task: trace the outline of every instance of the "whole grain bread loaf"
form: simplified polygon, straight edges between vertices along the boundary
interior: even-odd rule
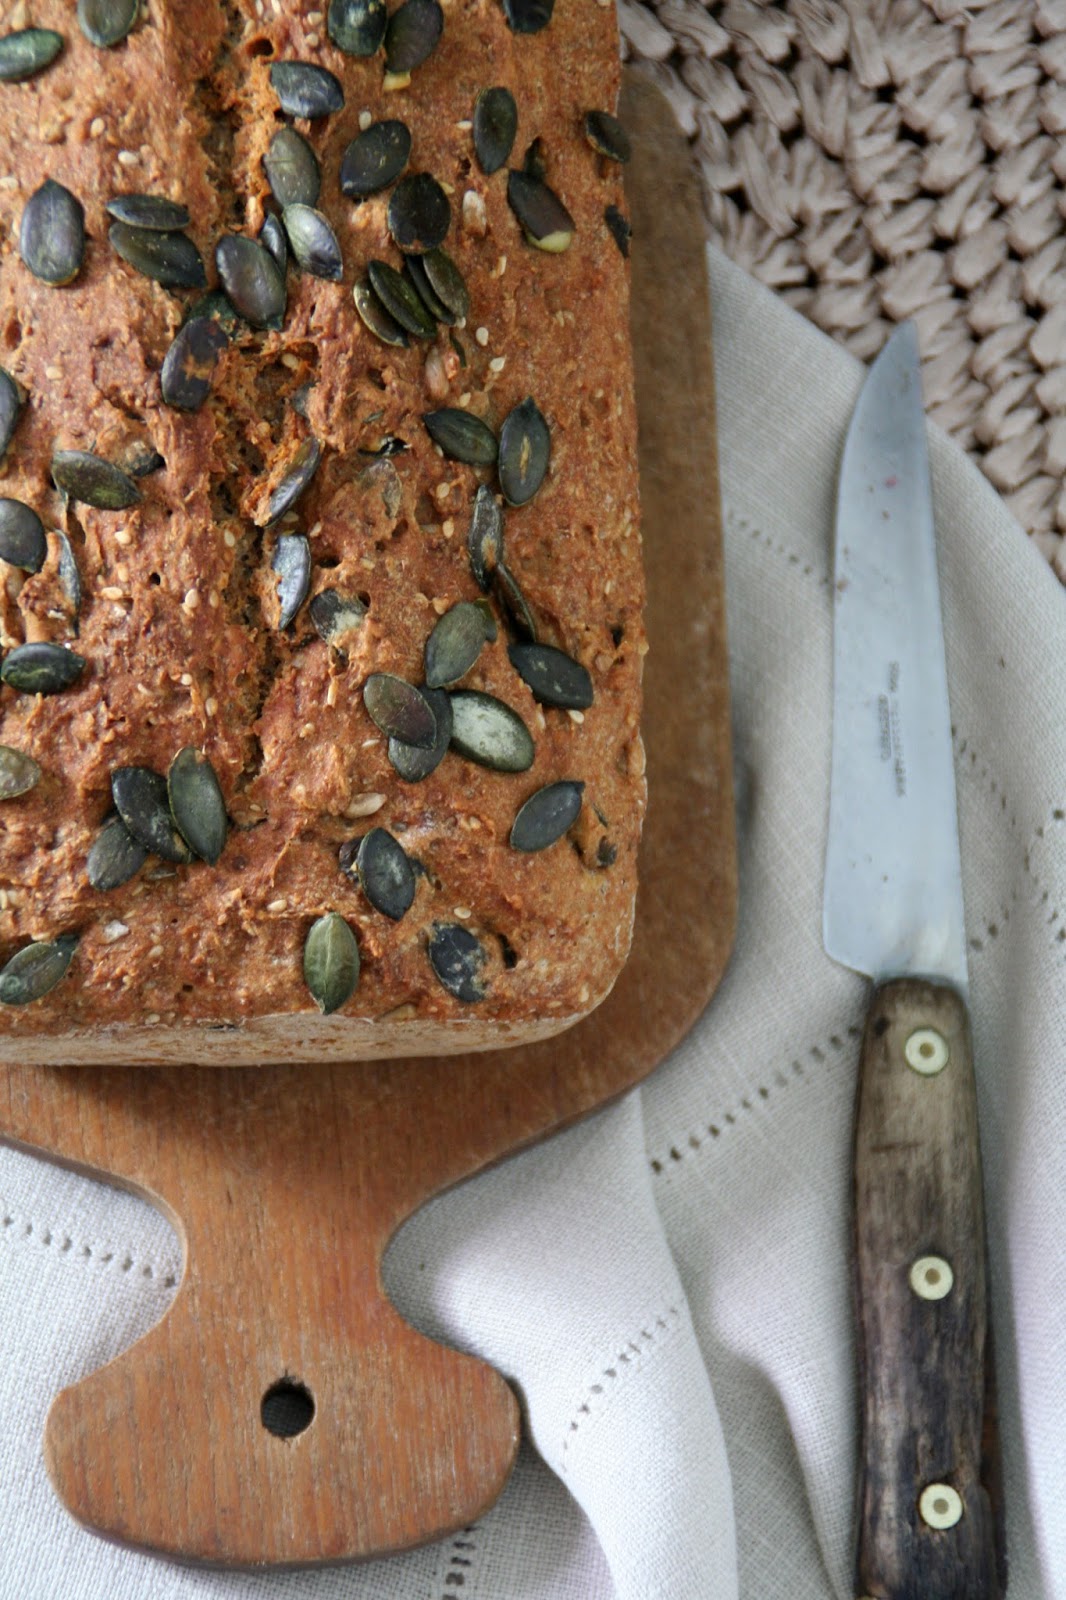
[[[620,78],[614,8],[594,0],[371,0],[102,0],[17,0],[0,41],[0,522],[0,1060],[35,1062],[271,1062],[451,1052],[529,1041],[573,1024],[609,992],[630,946],[645,782],[638,723],[644,642],[622,166],[627,142],[612,118]]]

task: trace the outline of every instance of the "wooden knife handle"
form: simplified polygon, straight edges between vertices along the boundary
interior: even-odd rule
[[[863,1039],[856,1121],[854,1173],[855,1287],[861,1393],[861,1452],[858,1519],[857,1594],[875,1600],[999,1600],[1007,1584],[988,1320],[987,1265],[977,1112],[968,1019],[964,1002],[953,989],[907,978],[875,990]]]

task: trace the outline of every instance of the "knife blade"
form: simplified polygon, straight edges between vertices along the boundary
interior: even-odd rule
[[[857,1594],[883,1600],[994,1600],[1006,1585],[990,1336],[982,1179],[968,1011],[968,976],[950,714],[917,334],[913,324],[902,324],[868,373],[848,429],[840,471],[835,535],[832,771],[822,935],[829,956],[874,980],[861,1047],[855,1119],[852,1212],[860,1415],[856,1572]]]

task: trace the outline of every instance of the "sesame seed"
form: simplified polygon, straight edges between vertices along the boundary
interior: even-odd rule
[[[306,41],[307,45],[311,48],[315,48],[321,43],[320,36],[317,31],[312,30],[307,34]]]
[[[227,529],[223,535],[225,545],[230,549],[235,548],[237,541],[235,534],[231,530]]]
[[[217,591],[209,591],[209,606],[212,608],[218,608],[220,601],[220,597]]]
[[[89,129],[89,134],[91,138],[98,138],[104,133],[106,126],[105,120],[102,117],[98,116],[91,121]]]
[[[102,930],[102,937],[107,944],[114,943],[128,935],[130,930],[127,924],[119,920],[114,920],[106,924]]]
[[[365,109],[359,114],[359,127],[361,131],[365,131],[372,125],[373,119],[371,112]]]
[[[489,366],[490,371],[498,374],[504,370],[506,363],[506,357],[501,356],[490,359]]]
[[[281,354],[280,358],[281,364],[290,370],[298,370],[301,364],[299,359],[293,352],[286,351]]]
[[[190,687],[193,683],[193,678],[191,674],[187,672],[181,674],[180,681],[181,684],[186,687]]]
[[[200,603],[200,598],[198,590],[194,588],[190,588],[184,597],[183,606],[190,611],[197,609]]]
[[[568,714],[572,721],[578,724],[582,724],[585,719],[584,714],[581,710],[574,708],[568,708]]]
[[[101,588],[100,593],[103,598],[112,601],[120,601],[124,599],[125,593],[121,587],[113,586],[106,586]]]
[[[469,920],[472,916],[472,911],[467,906],[457,906],[453,908],[453,913],[459,920]]]
[[[459,407],[466,409],[471,405],[472,395],[470,392],[464,392],[459,396],[458,403]]]
[[[441,597],[435,597],[431,603],[433,609],[438,616],[443,615],[449,608],[449,602],[445,599]]]
[[[218,711],[218,704],[217,699],[213,697],[209,697],[205,702],[205,711],[208,716],[214,717]]]
[[[283,897],[274,900],[267,904],[266,909],[268,912],[276,914],[287,910],[288,904],[287,899]]]
[[[472,130],[473,124],[470,119],[461,119],[456,124],[456,128],[461,131],[466,132]]]
[[[64,374],[61,366],[51,365],[45,368],[45,375],[50,381],[55,382],[62,380]]]
[[[139,163],[140,157],[137,152],[123,149],[119,151],[117,158],[120,164],[126,166],[131,166]]]
[[[127,529],[117,529],[114,534],[115,543],[123,547],[128,547],[132,542],[132,536]]]
[[[156,943],[148,952],[149,959],[158,959],[162,957],[164,953],[164,948],[162,944]]]
[[[152,1012],[146,1015],[144,1019],[146,1025],[154,1025],[159,1023],[161,1019],[160,1014]]]
[[[489,330],[483,325],[477,328],[475,332],[475,338],[478,344],[483,347],[487,346],[489,342]]]
[[[354,798],[346,811],[346,816],[352,819],[374,814],[384,806],[386,798],[384,794],[376,793],[368,793]]]
[[[449,538],[453,537],[455,530],[455,525],[453,520],[449,518],[444,521],[442,525],[442,533],[445,538]]]

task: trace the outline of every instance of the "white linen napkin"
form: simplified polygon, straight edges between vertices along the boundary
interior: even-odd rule
[[[712,254],[738,803],[741,909],[735,956],[717,997],[687,1042],[629,1099],[434,1202],[402,1229],[386,1264],[394,1300],[424,1330],[489,1358],[516,1384],[531,1440],[500,1503],[473,1528],[427,1550],[359,1567],[300,1574],[227,1574],[189,1569],[116,1549],[76,1527],[54,1500],[41,1460],[40,1434],[50,1395],[134,1341],[166,1308],[181,1257],[166,1222],[135,1199],[8,1150],[0,1158],[0,1600],[184,1600],[188,1597],[386,1600],[850,1600],[856,1416],[847,1232],[849,1145],[864,982],[826,959],[819,938],[829,759],[832,508],[840,445],[862,374],[856,363],[717,253]],[[984,1150],[1014,1600],[1066,1596],[1066,854],[1066,596],[976,469],[941,434],[931,435],[958,779],[977,1071]]]

